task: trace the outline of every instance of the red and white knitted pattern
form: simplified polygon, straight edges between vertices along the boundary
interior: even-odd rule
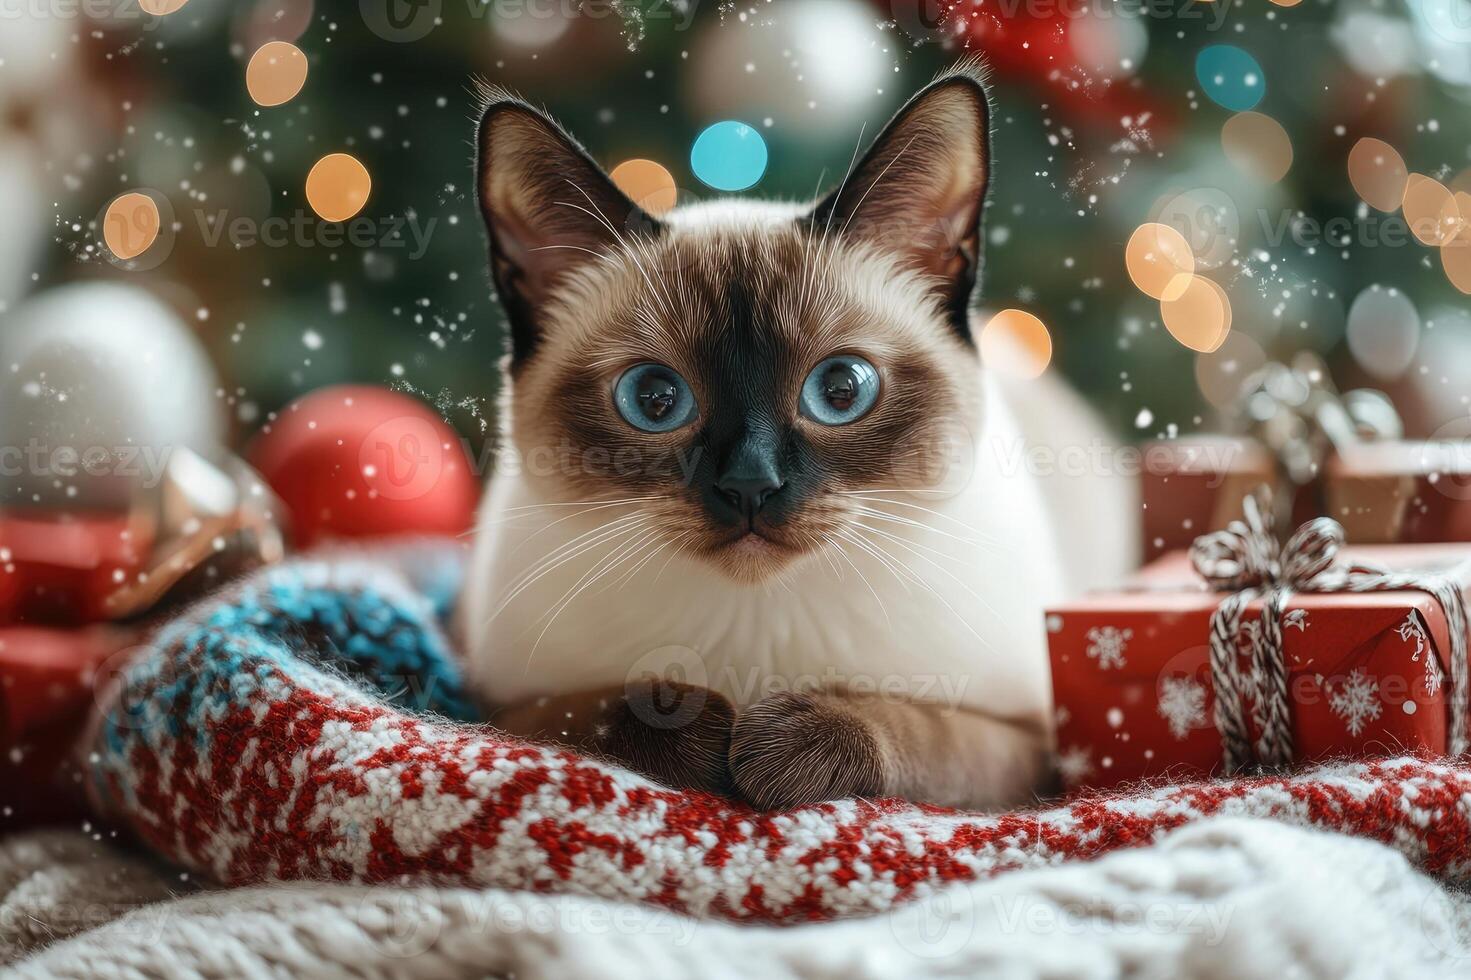
[[[407,714],[369,691],[365,676],[387,693],[412,681],[439,715],[474,716],[460,695],[453,655],[434,624],[437,606],[405,579],[340,563],[298,562],[269,571],[170,625],[124,669],[122,683],[102,699],[88,763],[98,811],[123,822],[159,854],[226,883],[308,879],[457,885],[568,893],[646,902],[691,914],[755,921],[792,922],[874,913],[957,882],[1149,844],[1167,831],[1212,814],[1252,815],[1384,841],[1432,874],[1458,878],[1471,860],[1471,763],[1409,759],[1324,765],[1289,777],[1206,782],[1102,796],[1051,809],[999,815],[966,814],[894,800],[853,800],[764,814],[711,795],[671,791],[617,768],[561,750],[511,740],[485,726]],[[298,641],[322,636],[335,661]]]
[[[767,815],[713,796],[669,791],[638,777],[568,753],[509,740],[483,728],[418,721],[372,701],[351,686],[323,675],[320,690],[264,685],[283,696],[243,703],[217,718],[208,754],[197,755],[193,738],[168,739],[169,753],[155,756],[143,741],[133,744],[128,765],[134,784],[121,816],[161,854],[232,884],[267,879],[409,880],[574,893],[650,902],[694,914],[784,922],[873,913],[955,882],[1147,844],[1163,832],[1212,813],[1251,815],[1336,830],[1386,842],[1432,873],[1455,876],[1465,870],[1471,838],[1471,771],[1459,764],[1408,759],[1322,766],[1295,776],[1192,784],[1092,799],[1037,812],[982,817],[894,801],[845,801]]]

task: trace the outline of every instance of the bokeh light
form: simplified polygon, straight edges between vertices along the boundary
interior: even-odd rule
[[[1079,63],[1089,70],[1107,78],[1118,78],[1132,75],[1143,61],[1149,46],[1148,32],[1139,18],[1089,15],[1076,17],[1070,20],[1067,29],[1068,42]]]
[[[764,140],[755,129],[738,121],[729,120],[716,123],[706,128],[695,141],[691,153],[691,167],[697,178],[714,189],[724,191],[740,191],[754,186],[764,174],[768,159],[768,152]]]
[[[1239,330],[1230,332],[1219,348],[1215,352],[1197,354],[1195,372],[1197,383],[1206,401],[1216,408],[1230,409],[1238,405],[1245,379],[1267,364],[1267,355],[1257,341],[1244,332]]]
[[[739,118],[757,107],[783,139],[814,146],[834,141],[851,145],[860,126],[890,109],[878,95],[901,66],[894,33],[885,31],[869,5],[851,0],[784,0],[732,14],[737,24],[726,23],[727,18],[707,19],[696,29],[681,80],[681,95],[700,118]]]
[[[1153,220],[1175,229],[1185,238],[1195,259],[1196,271],[1221,268],[1235,257],[1241,234],[1241,216],[1235,200],[1225,191],[1217,187],[1201,186],[1161,198],[1150,211]]]
[[[186,5],[189,0],[139,0],[139,8],[145,13],[156,16],[165,16],[178,11]]]
[[[1437,180],[1421,174],[1411,174],[1407,179],[1403,201],[1404,216],[1415,238],[1423,244],[1431,246],[1440,246],[1455,237],[1461,226],[1461,217],[1455,196]]]
[[[498,37],[515,46],[528,49],[543,48],[556,42],[566,34],[572,23],[572,19],[567,8],[558,4],[534,4],[528,3],[516,9],[495,10],[495,15],[487,17],[494,32]]]
[[[1346,328],[1346,337],[1350,353],[1365,372],[1380,380],[1392,380],[1402,375],[1413,362],[1420,338],[1421,322],[1417,309],[1409,297],[1397,289],[1375,284],[1359,293],[1349,310]]]
[[[272,41],[259,48],[249,61],[246,72],[246,87],[251,97],[259,106],[270,107],[285,104],[298,95],[306,83],[308,72],[308,62],[304,53],[293,44],[285,41]]]
[[[1408,181],[1408,171],[1400,154],[1388,143],[1372,137],[1364,137],[1357,141],[1348,154],[1348,173],[1353,188],[1366,203],[1380,211],[1392,213],[1401,206]]]
[[[371,192],[372,180],[365,166],[355,158],[345,153],[334,153],[322,158],[314,165],[307,178],[306,191],[309,204],[322,219],[333,222],[347,221],[359,213],[366,204]]]
[[[1250,53],[1235,45],[1217,44],[1201,49],[1196,60],[1196,74],[1204,92],[1213,102],[1236,113],[1252,109],[1263,99],[1266,86],[1264,74],[1259,63]]]
[[[313,22],[315,0],[258,0],[253,3],[236,5],[236,33],[242,46],[247,50],[254,50],[271,41],[297,42]]]
[[[1169,333],[1181,344],[1194,351],[1208,353],[1216,351],[1223,345],[1230,331],[1232,319],[1232,307],[1224,290],[1213,281],[1202,276],[1193,275],[1188,278],[1178,297],[1160,302],[1162,319]]]
[[[1443,270],[1447,278],[1454,287],[1463,293],[1471,295],[1471,239],[1464,228],[1462,233],[1454,237],[1441,246],[1440,253]]]
[[[981,355],[987,367],[1009,376],[1026,379],[1036,378],[1046,370],[1052,358],[1053,344],[1049,331],[1043,322],[1033,314],[1019,309],[1004,309],[993,316],[982,329],[979,342]]]
[[[636,158],[619,163],[611,172],[610,176],[614,183],[628,198],[645,211],[656,217],[674,209],[677,199],[677,190],[674,178],[668,169],[655,161]]]
[[[1230,162],[1244,172],[1268,183],[1277,183],[1289,172],[1293,159],[1293,150],[1290,138],[1283,127],[1274,119],[1258,112],[1242,112],[1233,116],[1224,123],[1221,136],[1223,149]]]
[[[103,223],[103,236],[105,244],[117,259],[130,260],[143,254],[157,241],[161,227],[161,216],[156,202],[147,193],[129,192],[116,197],[108,206]]]
[[[1182,234],[1170,226],[1150,221],[1139,226],[1130,237],[1125,250],[1125,262],[1130,279],[1141,292],[1157,300],[1179,299],[1188,285],[1190,274],[1195,271],[1194,257],[1189,245]]]

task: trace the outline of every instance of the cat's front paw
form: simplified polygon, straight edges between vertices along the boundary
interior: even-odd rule
[[[727,763],[735,712],[728,699],[713,690],[663,679],[648,678],[627,683],[622,695],[607,705],[590,742],[591,749],[668,786],[729,794],[732,788]]]
[[[890,779],[878,736],[871,726],[853,707],[834,698],[782,692],[763,699],[739,716],[731,737],[730,771],[739,793],[754,806],[765,810],[782,809],[804,804],[860,796],[885,796]]]

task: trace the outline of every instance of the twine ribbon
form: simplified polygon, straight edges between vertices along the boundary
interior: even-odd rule
[[[1346,535],[1339,522],[1322,516],[1304,524],[1281,546],[1275,532],[1269,491],[1262,489],[1244,499],[1243,517],[1223,530],[1196,538],[1190,556],[1196,570],[1214,590],[1229,593],[1213,611],[1210,627],[1210,665],[1215,693],[1214,721],[1223,741],[1223,767],[1226,775],[1238,772],[1253,761],[1267,769],[1283,769],[1294,760],[1287,667],[1283,646],[1283,618],[1293,593],[1420,591],[1431,594],[1444,610],[1450,635],[1451,713],[1450,754],[1459,755],[1467,751],[1468,641],[1466,601],[1459,582],[1451,577],[1426,571],[1396,572],[1364,565],[1340,566],[1335,564]],[[1258,598],[1262,601],[1260,628],[1249,632],[1251,675],[1240,670],[1239,639],[1245,609]],[[1262,734],[1253,746],[1245,713],[1248,695],[1258,710]]]

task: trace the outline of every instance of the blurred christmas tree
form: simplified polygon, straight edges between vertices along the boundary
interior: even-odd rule
[[[719,196],[691,168],[691,145],[711,123],[736,119],[760,136],[768,164],[746,194],[806,199],[841,176],[858,145],[927,77],[966,52],[983,52],[994,69],[994,166],[982,314],[1016,307],[1047,325],[1058,369],[1078,382],[1122,426],[1147,434],[1202,424],[1238,378],[1264,360],[1307,347],[1323,352],[1345,380],[1389,385],[1421,430],[1465,414],[1471,382],[1471,321],[1456,285],[1470,291],[1470,158],[1471,4],[1464,0],[1274,4],[1265,0],[982,0],[929,9],[919,1],[795,0],[702,6],[682,0],[187,0],[144,0],[169,13],[156,17],[121,3],[108,22],[70,21],[61,36],[75,67],[6,108],[5,123],[34,141],[49,108],[91,91],[90,133],[46,154],[32,194],[58,202],[52,247],[33,286],[90,275],[130,276],[193,315],[227,377],[227,394],[245,431],[301,391],[342,380],[386,382],[426,395],[473,438],[490,434],[503,322],[489,287],[471,163],[474,76],[518,90],[559,116],[606,167],[643,158],[669,172],[680,203]],[[97,258],[104,209],[119,193],[142,188],[161,200],[165,257],[123,270]],[[316,162],[338,152],[360,161],[372,185],[347,225],[319,221],[305,186]],[[246,65],[271,40],[297,45],[309,70],[299,94],[267,108],[253,100]],[[23,90],[16,51],[0,62],[0,94]],[[1175,254],[1151,221],[1178,230],[1185,254]]]

